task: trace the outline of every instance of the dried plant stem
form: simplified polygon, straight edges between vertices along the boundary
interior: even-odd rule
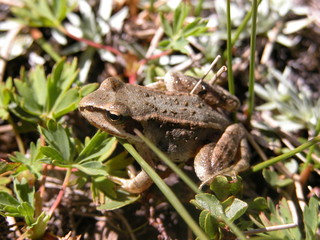
[[[272,226],[264,228],[255,229],[253,230],[245,231],[244,234],[249,235],[260,233],[273,231],[282,230],[286,229],[291,228],[297,227],[299,225],[296,223],[290,223],[292,224],[287,224]]]
[[[67,36],[71,38],[80,42],[83,42],[92,47],[99,49],[103,49],[115,54],[116,55],[122,55],[122,53],[118,50],[110,46],[109,46],[94,42],[90,40],[82,38],[80,38],[72,34],[62,27],[60,27],[59,30]]]
[[[9,116],[8,121],[12,127],[13,131],[14,131],[15,137],[20,153],[25,154],[25,148],[19,132],[17,128],[16,124],[12,119],[10,115]]]

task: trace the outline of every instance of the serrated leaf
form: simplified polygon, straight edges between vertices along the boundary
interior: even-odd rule
[[[52,120],[47,123],[48,130],[44,128],[40,127],[39,129],[41,133],[45,138],[50,147],[54,148],[64,160],[66,165],[67,164],[71,162],[72,162],[71,156],[73,156],[75,147],[74,146],[71,142],[70,142],[68,129],[63,128],[61,124]]]
[[[34,195],[35,191],[33,187],[30,187],[28,181],[24,178],[23,177],[20,181],[17,179],[15,179],[14,184],[14,191],[16,195],[17,199],[20,203],[25,202],[29,203],[33,208],[34,204]]]
[[[179,31],[181,31],[183,24],[189,12],[190,7],[186,4],[182,3],[175,9],[174,13],[173,26],[173,33],[174,35],[178,34]]]
[[[159,47],[166,49],[170,47],[170,45],[171,41],[169,40],[164,40],[159,43]]]
[[[189,42],[184,38],[180,38],[175,41],[171,42],[171,47],[175,50],[179,51],[185,54],[188,54],[188,52],[185,47],[187,46]]]
[[[8,162],[4,160],[0,159],[0,175],[1,175],[6,172],[11,171],[16,171],[14,170],[20,166],[20,163],[16,163]]]
[[[105,175],[107,174],[102,163],[97,161],[92,161],[90,162],[86,162],[82,164],[73,164],[73,168],[74,167],[87,174],[90,175],[94,176],[99,175]]]
[[[182,32],[184,37],[194,36],[198,36],[207,31],[208,28],[206,27],[207,23],[207,21],[203,21],[201,18],[197,18],[197,19],[190,23],[184,28]]]
[[[29,204],[31,203],[26,202],[22,202],[18,208],[17,208],[19,213],[21,217],[24,217],[27,225],[29,226],[33,224],[35,220],[34,217],[34,208]]]
[[[165,18],[163,14],[160,13],[160,18],[164,32],[169,36],[172,36],[173,35],[173,31],[169,23],[166,18]]]
[[[63,156],[55,149],[51,147],[47,146],[42,146],[40,150],[42,154],[43,154],[53,160],[57,161],[61,163],[64,163],[65,162]]]
[[[1,209],[3,207],[9,207],[13,209],[15,209],[20,205],[19,201],[12,196],[6,192],[0,192],[0,205]]]
[[[140,195],[129,195],[122,193],[118,193],[117,198],[115,199],[113,199],[106,197],[105,196],[104,203],[97,207],[98,210],[113,210],[121,208],[127,205],[131,204],[136,201],[140,198]]]
[[[97,136],[97,133],[92,139],[83,149],[79,155],[78,159],[80,163],[81,162],[87,161],[92,159],[99,158],[102,156],[105,158],[111,154],[115,148],[117,143],[116,138],[107,138],[108,134],[104,132],[100,132]]]
[[[317,197],[312,197],[311,199],[310,197],[309,204],[306,206],[305,207],[303,213],[303,217],[306,234],[306,240],[315,240],[316,238],[316,233],[319,222],[318,223],[319,207],[319,199],[315,198]]]
[[[97,89],[99,85],[98,83],[90,83],[92,84],[87,84],[81,87],[80,89],[80,93],[83,98],[85,96]]]
[[[28,112],[30,114],[39,115],[41,114],[43,109],[41,105],[37,103],[37,101],[34,93],[32,89],[26,82],[22,82],[21,80],[15,79],[14,82],[17,89],[19,93],[18,101],[17,104],[21,105],[24,111]]]
[[[37,66],[35,69],[30,72],[29,77],[31,81],[31,88],[34,93],[33,94],[35,97],[37,102],[42,108],[43,109],[44,108],[47,97],[47,93],[46,88],[47,90],[47,83],[45,73],[43,67]]]
[[[51,111],[53,112],[53,117],[56,119],[76,109],[79,101],[80,101],[79,89],[75,88],[71,88],[73,89],[70,89],[66,92],[60,95],[56,102],[55,103]]]
[[[14,114],[21,119],[26,121],[35,123],[39,121],[40,119],[39,114],[36,116],[25,111],[25,110],[15,103],[11,103],[9,106],[9,110]]]
[[[31,226],[30,230],[32,230],[27,232],[29,233],[27,236],[28,238],[33,239],[41,239],[44,234],[46,230],[48,221],[50,220],[50,216],[48,214],[47,216],[45,212],[42,212],[32,224],[29,226]]]
[[[115,183],[108,179],[104,176],[94,176],[93,178],[92,176],[92,181],[91,190],[93,195],[93,199],[98,199],[101,197],[101,193],[104,195],[103,198],[104,200],[104,196],[107,196],[109,198],[113,199],[117,199],[117,194],[115,190]]]

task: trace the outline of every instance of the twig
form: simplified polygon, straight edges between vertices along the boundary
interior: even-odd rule
[[[59,28],[59,30],[67,36],[77,41],[86,43],[88,45],[95,48],[102,49],[109,51],[117,55],[122,55],[122,53],[118,50],[110,46],[105,45],[98,43],[92,41],[84,38],[80,38],[72,34],[65,29],[63,28]]]
[[[145,56],[147,59],[152,56],[152,54],[156,48],[160,40],[163,35],[164,32],[162,27],[159,27],[154,35],[152,41],[151,39],[150,45]],[[141,74],[141,73],[143,70],[143,65],[141,64],[137,72],[137,75]]]
[[[281,23],[277,23],[275,27],[270,31],[269,30],[268,37],[269,41],[268,42],[265,46],[260,62],[262,64],[266,64],[268,61],[272,52],[274,44],[279,33],[283,26],[282,21]]]
[[[295,187],[295,190],[296,196],[298,200],[299,205],[302,211],[302,213],[306,205],[305,199],[303,191],[303,188],[301,183],[301,179],[299,175],[295,174],[294,174],[293,178]]]
[[[202,82],[203,80],[209,73],[219,60],[222,57],[219,55],[217,55],[215,59],[214,59],[206,73],[202,76],[194,87],[191,91],[190,94],[193,94],[194,92],[197,88]]]
[[[289,228],[293,228],[298,226],[298,224],[296,223],[290,223],[292,224],[287,224],[272,226],[264,228],[255,229],[247,231],[244,231],[244,234],[249,235],[251,235],[259,233],[274,231],[287,229]]]

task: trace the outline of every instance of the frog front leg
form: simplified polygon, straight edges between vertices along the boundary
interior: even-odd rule
[[[224,132],[220,138],[216,143],[211,143],[207,144],[203,147],[199,151],[196,156],[194,162],[195,171],[198,177],[202,182],[201,186],[205,184],[211,183],[216,176],[221,175],[235,176],[239,172],[246,170],[249,166],[249,158],[248,145],[245,136],[245,132],[243,128],[240,124],[232,124],[226,128]]]

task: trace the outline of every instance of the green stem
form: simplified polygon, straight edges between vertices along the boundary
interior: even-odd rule
[[[255,172],[259,171],[265,168],[278,162],[286,159],[293,156],[298,153],[299,153],[308,148],[320,142],[320,136],[317,136],[311,140],[288,152],[274,158],[268,160],[264,162],[258,164],[252,167],[252,171]]]
[[[150,177],[153,181],[158,187],[168,200],[171,204],[177,211],[194,233],[199,239],[208,239],[207,235],[206,235],[198,225],[193,219],[184,207],[176,196],[172,191],[164,182],[158,174],[156,174],[155,170],[150,166],[148,164],[139,154],[133,147],[131,144],[124,142],[120,140],[121,143],[128,152],[134,157],[141,167]]]
[[[184,181],[196,194],[201,194],[202,192],[190,178],[174,163],[162,152],[148,139],[144,137],[142,133],[138,131],[134,131],[148,146],[158,157]],[[245,239],[245,237],[238,227],[233,223],[224,215],[220,216],[224,222],[228,225],[233,232],[240,239]]]
[[[34,28],[32,29],[31,30],[31,34],[33,38],[40,47],[55,61],[57,62],[61,60],[61,57],[54,49],[45,39],[39,29]]]
[[[199,17],[202,10],[203,2],[205,0],[198,0],[197,3],[195,10],[194,16],[195,15],[197,17]]]
[[[229,92],[234,95],[235,93],[234,81],[233,77],[232,64],[232,52],[231,33],[231,19],[230,4],[230,0],[227,0],[227,7],[226,5],[227,11],[227,66],[228,66],[227,70],[228,76],[228,82]]]
[[[315,145],[311,146],[309,150],[306,158],[307,160],[303,167],[303,169],[304,169],[310,165],[312,158],[312,154],[313,154],[315,149]],[[318,136],[320,131],[320,121],[318,118],[318,120],[315,131],[315,136]]]
[[[239,39],[240,35],[243,31],[246,28],[247,24],[251,18],[252,14],[252,8],[246,15],[245,17],[239,26],[236,30],[233,37],[231,41],[231,47],[233,47],[233,46],[238,39]],[[223,54],[223,59],[226,59],[228,50],[226,49]],[[261,0],[259,0],[258,4],[260,4]]]
[[[253,0],[252,7],[252,25],[250,43],[250,58],[249,77],[249,101],[248,118],[249,122],[250,120],[253,112],[254,106],[254,85],[255,77],[254,79],[255,63],[255,59],[256,39],[256,27],[257,13],[257,9],[258,5],[257,0]]]

